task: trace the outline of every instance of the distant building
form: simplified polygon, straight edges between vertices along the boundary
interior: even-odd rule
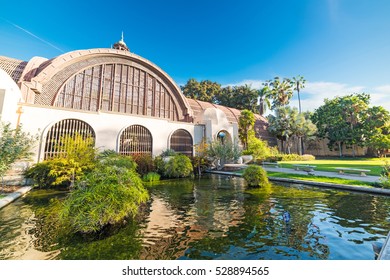
[[[113,45],[112,50],[103,48],[73,51],[51,59],[36,57],[26,61],[0,56],[0,121],[9,122],[15,126],[22,124],[24,130],[41,137],[34,150],[34,161],[39,162],[58,153],[56,144],[63,135],[77,133],[95,138],[95,145],[100,149],[112,149],[122,154],[129,155],[143,153],[157,155],[169,148],[188,155],[194,155],[194,145],[201,142],[203,138],[210,140],[216,137],[222,132],[229,139],[235,142],[238,137],[238,126],[239,110],[185,98],[172,78],[155,64],[131,52],[123,39]],[[257,114],[256,129],[260,136],[272,142],[274,138],[270,137],[266,131],[267,121]]]

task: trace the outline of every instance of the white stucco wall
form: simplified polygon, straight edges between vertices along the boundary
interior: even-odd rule
[[[17,85],[13,80],[4,70],[0,69],[0,99],[1,97],[0,104],[0,121],[6,123],[11,123],[15,128],[17,124],[17,116],[18,102],[22,101],[21,93]]]
[[[34,149],[34,161],[39,161],[43,160],[43,155],[46,135],[51,126],[57,122],[69,118],[82,120],[89,124],[94,130],[96,134],[96,147],[102,150],[107,149],[112,149],[118,151],[119,147],[119,138],[122,131],[130,125],[141,125],[147,128],[151,132],[153,140],[153,146],[152,150],[154,155],[158,155],[169,147],[169,142],[170,136],[176,129],[185,129],[192,135],[194,144],[200,143],[203,136],[203,127],[199,125],[195,125],[191,123],[174,122],[156,118],[136,116],[131,116],[123,114],[105,113],[88,113],[79,111],[29,105],[23,104],[23,113],[19,121],[23,126],[25,130],[33,134],[39,133],[40,141]]]

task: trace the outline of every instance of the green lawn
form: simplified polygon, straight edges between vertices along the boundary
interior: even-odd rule
[[[382,159],[374,158],[365,159],[357,158],[359,159],[349,158],[343,159],[322,159],[310,161],[287,161],[279,162],[280,166],[286,168],[293,168],[293,164],[305,164],[312,165],[316,166],[315,170],[320,171],[327,171],[336,172],[335,167],[345,167],[372,170],[367,175],[380,176],[383,167],[386,159]]]
[[[268,171],[267,173],[269,177],[286,178],[300,180],[316,182],[320,182],[337,184],[348,185],[360,186],[371,187],[374,185],[367,182],[366,182],[355,180],[351,180],[340,178],[331,177],[319,176],[304,175],[298,174],[294,174],[278,172],[274,172]]]

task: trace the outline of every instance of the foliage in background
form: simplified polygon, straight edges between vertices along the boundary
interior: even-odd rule
[[[208,142],[207,153],[208,157],[209,157],[215,162],[217,162],[217,169],[222,169],[224,165],[225,164],[232,161],[237,161],[241,155],[243,153],[242,152],[236,141],[233,143],[230,141],[225,141],[223,144],[222,141],[218,139],[214,139],[214,140],[209,143]]]
[[[258,107],[258,98],[259,92],[255,89],[251,88],[251,85],[246,84],[239,86],[228,86],[223,88],[215,97],[215,103],[221,105],[233,108],[240,110],[248,110],[257,113]]]
[[[246,181],[249,187],[253,187],[257,188],[262,187],[268,187],[270,183],[267,176],[267,172],[261,167],[257,165],[250,165],[244,170],[243,175],[243,177]]]
[[[273,110],[278,108],[283,107],[288,105],[293,94],[293,84],[291,80],[292,79],[285,78],[281,79],[280,77],[275,77],[273,80],[269,80],[264,83],[264,85],[270,92],[270,96],[272,100],[272,104],[271,109]]]
[[[315,160],[315,156],[308,154],[301,155],[295,154],[280,154],[280,161],[311,161]]]
[[[199,83],[196,79],[190,78],[184,86],[180,86],[183,93],[186,97],[202,101],[209,102],[214,102],[215,100],[215,96],[219,94],[221,90],[221,85],[215,82],[210,81],[208,80],[204,80],[200,82]]]
[[[331,150],[335,148],[339,150],[340,157],[343,156],[343,146],[352,147],[353,154],[355,155],[356,146],[372,146],[380,154],[384,151],[390,148],[390,142],[388,136],[390,124],[390,113],[381,106],[370,107],[370,95],[363,93],[359,94],[355,94],[339,97],[332,99],[325,99],[325,104],[316,109],[312,117],[312,121],[317,125],[319,137],[329,139],[328,145]]]
[[[10,168],[12,164],[21,159],[27,158],[31,155],[30,151],[33,146],[37,140],[37,137],[31,135],[23,131],[21,126],[19,126],[15,129],[11,128],[11,124],[0,123],[0,177],[4,176],[5,174]]]

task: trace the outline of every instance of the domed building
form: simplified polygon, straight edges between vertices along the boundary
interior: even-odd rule
[[[221,131],[233,141],[237,141],[239,110],[186,98],[174,80],[159,67],[146,59],[131,52],[125,43],[122,35],[121,40],[113,45],[112,49],[104,48],[72,51],[51,59],[36,57],[26,61],[0,56],[0,121],[9,122],[15,126],[21,124],[24,130],[39,135],[39,141],[34,149],[34,161],[38,162],[57,154],[56,143],[65,135],[77,133],[94,138],[96,147],[102,150],[111,149],[125,155],[145,153],[156,155],[169,148],[187,155],[194,155],[194,145],[205,139],[210,140],[218,136]],[[256,128],[259,135],[264,139],[275,141],[266,131],[267,121],[257,114]]]

